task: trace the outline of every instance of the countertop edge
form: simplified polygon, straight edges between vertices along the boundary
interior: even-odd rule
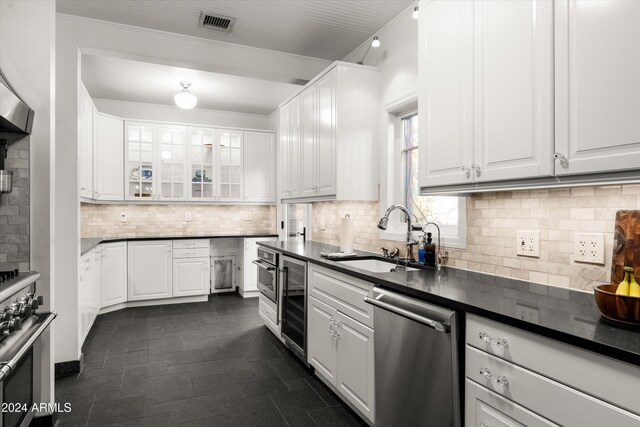
[[[237,238],[265,238],[272,237],[277,238],[279,234],[263,233],[258,233],[256,234],[219,235],[204,235],[182,236],[153,236],[145,237],[147,236],[135,237],[121,237],[107,238],[97,237],[81,238],[81,241],[86,239],[89,240],[95,240],[95,242],[91,242],[87,247],[81,248],[81,257],[92,250],[100,244],[107,243],[112,243],[134,241],[146,241],[169,240],[203,239]]]
[[[266,242],[262,243],[258,242],[259,246],[266,246],[279,251],[288,256],[306,261],[374,284],[425,301],[445,306],[457,310],[481,316],[496,321],[570,345],[613,359],[635,365],[640,367],[640,355],[620,348],[584,338],[551,328],[543,326],[474,306],[451,299],[390,282],[381,277],[364,273],[340,266],[340,264],[330,261],[302,255],[280,248],[275,248]],[[379,255],[363,251],[355,251],[364,255]]]

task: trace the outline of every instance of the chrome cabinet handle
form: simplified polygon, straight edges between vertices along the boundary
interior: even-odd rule
[[[489,424],[485,422],[483,422],[479,424],[478,427],[489,427]]]
[[[507,386],[509,383],[508,378],[505,376],[500,376],[492,374],[490,370],[487,368],[480,368],[479,371],[480,375],[484,376],[484,377],[500,386]]]
[[[475,175],[476,177],[480,177],[481,175],[481,166],[476,163],[472,163],[471,168],[471,169],[475,170]]]
[[[483,341],[490,344],[493,344],[501,348],[505,349],[509,347],[507,340],[503,338],[493,338],[486,332],[480,332],[479,334],[479,338]]]
[[[469,179],[471,175],[471,172],[469,167],[464,165],[459,169],[463,172],[465,172],[465,175],[467,179]]]

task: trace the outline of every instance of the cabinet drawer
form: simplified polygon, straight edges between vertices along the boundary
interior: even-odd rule
[[[209,239],[185,239],[181,240],[173,240],[173,249],[184,249],[205,248],[209,248],[210,244]]]
[[[373,284],[321,267],[310,265],[309,272],[309,294],[332,307],[367,326],[373,328],[373,310],[372,306],[364,302],[364,296],[372,296]]]
[[[466,376],[475,382],[556,423],[567,426],[596,427],[608,426],[625,427],[637,426],[640,422],[640,417],[552,380],[467,345],[466,350]],[[587,370],[582,375],[590,375]],[[564,362],[558,365],[566,366]]]
[[[173,249],[173,259],[182,258],[208,257],[210,257],[210,252],[208,247],[206,248],[182,249]]]
[[[491,354],[563,383],[618,406],[640,415],[640,401],[637,397],[637,386],[640,382],[640,368],[632,365],[609,358],[547,338],[474,315],[468,314],[466,325],[466,340],[467,344]]]
[[[515,427],[557,427],[557,425],[512,402],[498,394],[467,379],[465,381],[465,425],[472,427],[478,426]]]
[[[277,314],[275,309],[273,308],[261,298],[259,300],[259,312],[266,316],[269,320],[275,327],[278,323],[278,319]]]

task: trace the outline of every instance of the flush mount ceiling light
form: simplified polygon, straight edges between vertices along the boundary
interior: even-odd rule
[[[375,48],[379,47],[380,45],[381,44],[378,36],[373,36],[373,37],[372,41],[371,46]]]
[[[416,5],[414,8],[412,15],[413,19],[419,19],[419,7]]]
[[[174,101],[176,105],[180,108],[185,109],[191,109],[195,107],[197,102],[197,97],[190,92],[189,93],[189,88],[191,84],[188,82],[179,82],[182,87],[182,91],[174,96]]]

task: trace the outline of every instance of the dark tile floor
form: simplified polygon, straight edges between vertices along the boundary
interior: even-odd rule
[[[179,424],[199,426],[360,426],[365,424],[312,374],[306,370],[264,326],[258,315],[257,299],[243,299],[236,295],[211,296],[208,302],[127,309],[98,316],[84,346],[85,365],[80,375],[56,380],[56,402],[71,402],[72,412],[60,415],[61,426],[109,425],[114,426],[170,426]]]

